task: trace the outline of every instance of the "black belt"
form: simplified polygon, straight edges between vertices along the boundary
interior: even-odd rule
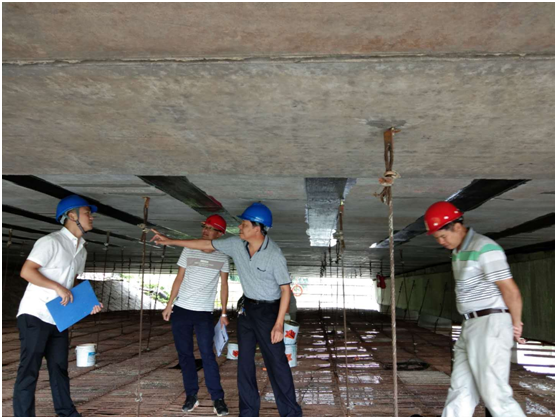
[[[274,300],[255,300],[244,296],[245,301],[250,303],[253,304],[272,304],[276,303],[280,301],[280,299]]]
[[[509,309],[483,309],[485,310],[481,310],[464,314],[463,315],[466,320],[470,319],[498,313],[509,313]]]

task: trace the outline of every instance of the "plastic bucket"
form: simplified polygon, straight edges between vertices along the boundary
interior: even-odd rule
[[[291,368],[297,366],[297,345],[285,345],[285,353],[288,360],[289,365]]]
[[[234,343],[228,343],[227,348],[227,359],[237,360],[238,359],[239,349],[238,344]]]
[[[76,359],[77,367],[91,367],[95,365],[96,361],[96,344],[91,343],[87,344],[79,345],[75,347],[76,355]]]
[[[294,345],[296,344],[300,326],[299,323],[295,322],[296,321],[288,320],[290,321],[285,321],[284,328],[284,341],[286,345]]]

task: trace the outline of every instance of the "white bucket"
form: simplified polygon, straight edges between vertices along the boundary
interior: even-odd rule
[[[234,343],[228,343],[227,348],[227,359],[236,360],[238,359],[239,349],[238,344]]]
[[[96,361],[96,344],[91,343],[89,344],[77,345],[75,349],[76,353],[76,357],[77,367],[91,367],[95,365]]]
[[[297,345],[285,345],[285,353],[287,357],[290,368],[298,366],[297,365]]]
[[[290,321],[285,321],[284,328],[284,341],[286,345],[292,345],[296,344],[300,326],[299,323],[295,322],[296,321],[288,320]]]

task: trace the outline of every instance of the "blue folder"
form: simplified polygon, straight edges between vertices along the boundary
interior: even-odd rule
[[[73,302],[69,303],[65,306],[61,305],[62,298],[58,297],[46,304],[48,309],[54,320],[59,331],[61,332],[78,322],[90,314],[94,307],[95,306],[100,304],[89,281],[85,281],[71,289],[73,296]]]

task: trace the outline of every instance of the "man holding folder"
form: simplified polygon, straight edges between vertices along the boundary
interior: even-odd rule
[[[15,417],[28,417],[35,416],[35,390],[43,357],[46,357],[55,413],[62,417],[71,417],[82,416],[77,412],[70,395],[70,385],[68,373],[68,353],[69,337],[68,330],[58,331],[54,320],[47,308],[46,303],[60,296],[64,306],[74,301],[71,290],[78,275],[84,272],[87,254],[82,236],[93,228],[93,214],[98,209],[76,194],[61,200],[57,207],[56,218],[64,227],[59,231],[52,233],[37,240],[20,273],[21,277],[29,282],[19,307],[17,321],[21,342],[20,363],[14,388],[13,407]],[[91,314],[97,314],[102,308],[102,304],[94,307]]]
[[[221,385],[219,369],[213,350],[214,329],[213,324],[213,312],[219,277],[221,281],[221,294],[222,312],[220,322],[221,327],[228,325],[226,310],[228,294],[229,258],[223,253],[213,249],[203,250],[196,250],[184,248],[178,263],[179,271],[173,284],[168,304],[162,313],[164,320],[171,320],[174,339],[179,358],[186,398],[182,411],[191,412],[199,405],[197,393],[199,389],[197,371],[194,354],[193,335],[195,331],[205,374],[205,381],[213,402],[214,412],[219,416],[229,415],[228,408],[224,400],[224,392]],[[211,240],[221,237],[226,231],[227,222],[220,215],[211,215],[202,224],[202,239]]]

